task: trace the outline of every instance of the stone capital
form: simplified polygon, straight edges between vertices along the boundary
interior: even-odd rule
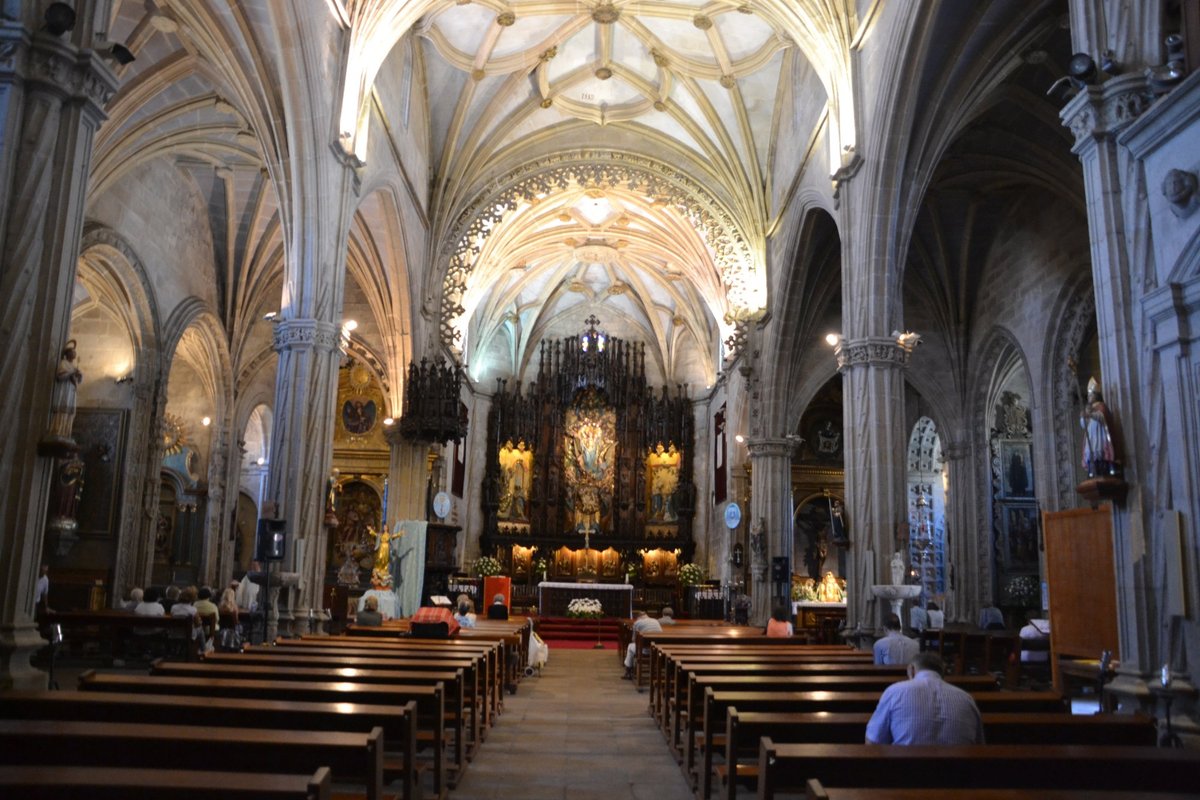
[[[1060,116],[1065,126],[1069,128],[1075,140],[1072,150],[1078,155],[1096,142],[1117,135],[1137,119],[1154,102],[1154,95],[1143,75],[1131,73],[1111,79],[1100,85],[1087,86],[1062,109]]]
[[[40,32],[31,37],[22,29],[14,26],[2,26],[0,30],[0,76],[11,75],[24,79],[27,84],[72,100],[81,101],[90,113],[97,118],[104,118],[103,108],[115,93],[118,81],[111,71],[94,51],[77,49],[70,43]]]
[[[747,449],[751,459],[755,460],[765,458],[791,458],[799,440],[788,438],[776,438],[764,437],[762,438],[751,438],[747,440]]]
[[[969,457],[970,453],[970,444],[966,441],[944,441],[942,444],[942,455],[944,460],[953,461],[961,460]]]
[[[904,346],[898,340],[888,337],[867,337],[859,339],[842,340],[835,349],[835,355],[840,373],[852,368],[865,366],[872,367],[881,367],[904,368],[908,363],[912,350],[912,346]]]
[[[341,327],[336,324],[314,319],[290,319],[276,324],[274,331],[274,347],[276,351],[312,349],[328,353],[339,351],[342,347],[343,336]]]

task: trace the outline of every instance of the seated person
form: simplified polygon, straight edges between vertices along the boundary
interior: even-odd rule
[[[908,665],[908,680],[893,684],[885,690],[867,726],[865,739],[867,744],[938,745],[984,744],[984,735],[980,713],[972,697],[966,691],[945,682],[942,677],[944,666],[941,656],[932,652],[921,652]]]
[[[1019,637],[1024,640],[1048,640],[1050,633],[1050,623],[1048,619],[1035,618],[1031,611],[1027,623],[1019,632]],[[1047,662],[1049,658],[1049,652],[1044,650],[1026,650],[1022,648],[1020,658],[1021,662]]]
[[[903,635],[900,620],[896,614],[892,613],[888,615],[884,625],[886,635],[873,645],[874,663],[878,665],[908,665],[921,650],[918,641]]]
[[[910,618],[909,627],[913,630],[919,633],[925,630],[929,625],[928,615],[924,608],[918,605],[914,605],[910,610]]]
[[[632,628],[634,641],[629,644],[624,662],[625,671],[622,677],[623,679],[632,680],[634,676],[633,671],[634,664],[637,657],[636,642],[636,633],[662,633],[662,627],[659,621],[650,617],[644,610],[634,611],[634,621]]]
[[[378,598],[373,595],[368,595],[364,601],[363,608],[357,612],[356,619],[356,624],[362,626],[369,626],[374,627],[382,625],[383,621],[382,615],[378,609]]]
[[[664,606],[661,612],[659,621],[660,625],[675,625],[676,623],[674,616],[673,608],[668,606]]]
[[[476,618],[473,603],[469,597],[464,594],[460,594],[457,599],[457,608],[454,617],[461,627],[466,628],[475,628]]]
[[[193,585],[179,591],[178,600],[171,606],[170,616],[174,618],[189,618],[193,620],[192,639],[197,640],[202,651],[207,649],[204,635],[203,622],[195,604],[198,597],[198,590]]]
[[[214,630],[219,626],[216,620],[219,620],[219,610],[216,604],[212,602],[212,589],[206,586],[200,588],[198,592],[198,597],[195,606],[202,619],[214,619],[213,625]]]
[[[133,609],[133,614],[141,616],[166,617],[165,607],[159,602],[159,590],[152,586],[144,590],[142,601]],[[162,632],[163,629],[135,627],[134,633],[140,635],[153,635]]]
[[[129,599],[120,605],[122,610],[133,611],[141,604],[144,598],[144,590],[139,587],[135,587],[130,590]]]
[[[168,614],[170,613],[175,603],[179,602],[181,595],[181,588],[175,585],[168,585],[164,591],[162,598],[162,603]]]
[[[942,612],[936,602],[930,601],[925,608],[928,619],[928,628],[931,630],[941,630],[944,626],[944,612]]]
[[[487,608],[487,619],[492,620],[509,620],[509,608],[504,602],[504,594],[496,594],[493,599],[493,604]]]
[[[794,631],[788,608],[782,605],[776,607],[772,612],[771,618],[768,622],[765,631],[765,635],[769,637],[790,637],[794,635]]]
[[[1005,626],[1003,614],[998,607],[990,605],[980,610],[979,627],[985,630],[1003,630]]]

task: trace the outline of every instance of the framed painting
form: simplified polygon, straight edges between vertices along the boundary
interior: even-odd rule
[[[1003,506],[1001,519],[1003,531],[1002,550],[1005,566],[1009,568],[1038,566],[1038,545],[1039,507],[1034,503],[1008,503]]]
[[[1034,499],[1034,486],[1031,444],[1028,440],[1017,440],[1001,439],[1000,444],[1000,462],[1001,496],[1006,499]]]

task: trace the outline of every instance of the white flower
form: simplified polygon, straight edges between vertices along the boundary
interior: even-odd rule
[[[602,606],[599,600],[594,598],[577,598],[570,601],[567,608],[567,616],[577,618],[594,618],[603,616]]]

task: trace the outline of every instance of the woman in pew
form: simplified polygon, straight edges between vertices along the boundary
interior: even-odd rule
[[[969,693],[943,681],[944,664],[940,656],[932,652],[921,652],[908,665],[908,680],[893,684],[884,691],[866,729],[866,744],[933,745],[984,744],[984,736],[981,714]]]
[[[474,628],[476,624],[476,615],[474,611],[473,603],[469,597],[465,594],[460,594],[457,599],[457,609],[454,618],[462,628]]]
[[[382,625],[383,621],[382,615],[378,610],[378,598],[374,595],[368,595],[364,601],[363,609],[358,612],[355,621],[357,625],[375,627]]]
[[[789,618],[789,613],[787,608],[781,605],[775,608],[765,630],[765,635],[769,637],[790,637],[794,635],[793,626]]]

